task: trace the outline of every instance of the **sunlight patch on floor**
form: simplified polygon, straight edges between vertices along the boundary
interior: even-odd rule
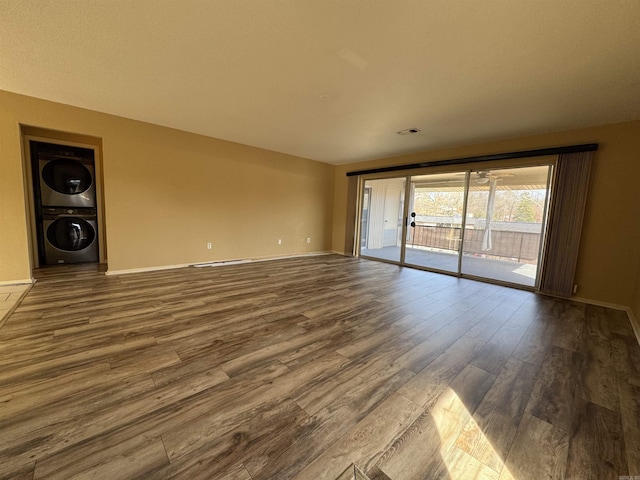
[[[514,273],[534,279],[536,278],[537,269],[537,265],[524,264],[513,270],[513,274]]]
[[[432,409],[432,415],[440,437],[440,454],[449,474],[452,479],[484,479],[488,480],[507,479],[511,477],[502,460],[473,418],[462,401],[452,389],[448,388],[440,397]]]

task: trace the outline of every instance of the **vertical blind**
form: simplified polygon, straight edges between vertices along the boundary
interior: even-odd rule
[[[345,254],[351,255],[355,254],[355,248],[356,221],[358,217],[358,177],[348,177],[348,187],[347,185],[348,193],[347,210],[346,215],[347,227],[345,233]]]
[[[551,295],[569,298],[573,294],[575,272],[578,258],[580,242],[592,161],[592,152],[588,151],[559,155],[555,171],[547,230],[547,238],[539,291]]]

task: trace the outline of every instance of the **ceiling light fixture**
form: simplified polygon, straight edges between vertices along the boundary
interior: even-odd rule
[[[490,172],[488,171],[479,171],[477,172],[476,183],[479,184],[486,184],[489,182],[490,178]]]
[[[420,130],[416,128],[408,128],[410,129],[406,129],[396,132],[399,135],[406,135],[415,134],[420,132]]]

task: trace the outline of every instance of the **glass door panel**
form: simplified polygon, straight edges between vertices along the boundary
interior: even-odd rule
[[[449,272],[458,273],[463,210],[466,179],[466,172],[458,173],[411,176],[411,192],[409,208],[409,226],[406,240],[405,263],[411,265]]]
[[[460,273],[534,287],[536,285],[541,239],[543,233],[548,191],[548,184],[550,165],[509,169],[472,171],[469,180],[469,190],[467,204],[467,217]]]
[[[393,179],[370,180],[365,181],[363,195],[363,210],[361,214],[360,250],[360,255],[399,263],[401,259],[402,239],[402,223],[406,180],[402,178],[391,178]]]
[[[365,187],[363,193],[362,210],[361,215],[360,238],[360,244],[361,248],[367,248],[368,233],[369,223],[369,214],[371,194],[371,187]]]

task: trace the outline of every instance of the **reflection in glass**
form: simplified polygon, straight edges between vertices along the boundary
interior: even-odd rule
[[[59,159],[61,158],[47,162],[42,171],[42,176],[46,184],[54,190],[60,193],[72,195],[81,193],[89,189],[92,183],[92,176],[88,169],[81,163],[77,161],[69,159]]]
[[[86,248],[93,243],[95,236],[95,232],[92,226],[85,220],[75,217],[63,217],[54,221],[47,229],[47,238],[50,244],[61,250],[68,251],[78,251]]]
[[[366,206],[366,222],[363,214],[361,218],[361,235],[360,254],[366,256],[400,263],[402,239],[402,221],[404,204],[405,178],[393,178],[378,180],[367,180],[364,185],[363,210]]]

